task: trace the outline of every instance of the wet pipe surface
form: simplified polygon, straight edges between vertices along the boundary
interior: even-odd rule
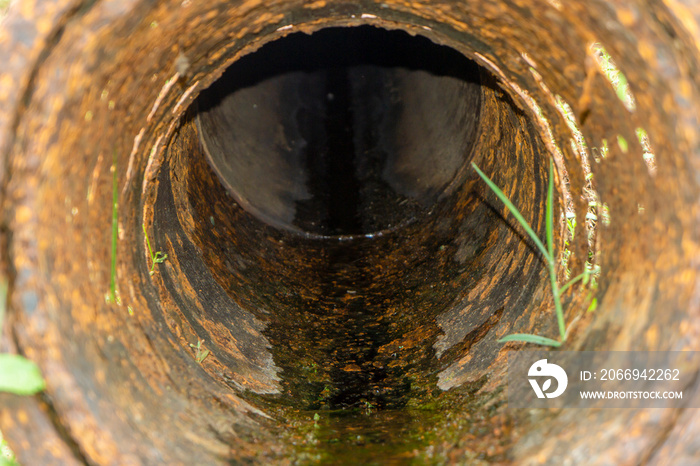
[[[271,227],[233,202],[200,148],[192,102],[237,59],[291,32],[370,24],[419,34],[459,51],[479,64],[480,117],[469,154],[521,208],[536,231],[543,232],[544,168],[551,156],[567,179],[577,213],[584,212],[582,156],[554,102],[558,95],[573,106],[589,149],[623,137],[628,146],[610,144],[606,159],[590,165],[600,198],[610,209],[610,225],[598,231],[597,259],[602,270],[595,314],[585,314],[578,292],[566,295],[567,322],[576,321],[566,349],[697,349],[697,279],[698,159],[697,5],[691,1],[672,5],[536,2],[363,2],[171,3],[41,1],[10,13],[1,38],[0,145],[3,159],[3,273],[10,281],[10,309],[2,349],[21,352],[40,364],[48,380],[47,394],[34,398],[1,397],[0,425],[24,464],[126,464],[351,461],[420,461],[657,462],[693,460],[697,423],[687,411],[609,411],[513,413],[504,406],[503,373],[507,347],[494,341],[511,332],[556,333],[543,266],[502,207],[469,171],[458,175],[460,182],[403,228],[368,239],[309,238]],[[601,40],[624,72],[635,95],[636,111],[627,110],[603,75],[589,67],[589,44]],[[110,275],[111,156],[116,148],[119,186],[119,243],[116,274],[122,306],[105,304]],[[653,177],[646,169],[634,131],[645,127],[656,150],[658,169]],[[142,229],[144,223],[155,248],[170,254],[151,277]],[[576,235],[573,269],[588,255],[584,233]],[[212,353],[199,364],[190,345],[200,341]]]

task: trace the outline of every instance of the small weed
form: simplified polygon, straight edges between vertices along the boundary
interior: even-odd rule
[[[511,334],[499,340],[501,342],[520,341],[548,346],[559,347],[566,341],[567,332],[560,298],[564,291],[577,282],[582,280],[584,285],[588,282],[591,271],[586,267],[584,272],[570,280],[561,289],[557,282],[556,262],[553,253],[553,179],[554,171],[552,162],[550,160],[548,189],[546,205],[546,247],[526,220],[503,192],[480,170],[476,164],[472,162],[472,166],[482,179],[506,206],[511,213],[525,230],[542,254],[548,269],[559,331],[559,341],[546,337],[529,334]]]
[[[152,275],[154,274],[154,269],[156,264],[163,263],[167,258],[169,256],[161,251],[159,251],[154,254],[152,250],[146,228],[145,223],[142,226],[145,237],[152,265],[149,274]]]
[[[313,361],[307,365],[304,366],[304,367],[306,371],[315,375],[318,371],[318,365],[314,362]]]
[[[325,403],[326,400],[330,397],[332,393],[330,388],[328,386],[324,386],[323,390],[320,393],[318,397],[318,401]]]
[[[602,207],[602,220],[604,225],[606,226],[610,226],[611,220],[610,211],[609,207],[607,203],[604,203]]]
[[[597,298],[593,298],[587,310],[587,312],[592,312],[596,310],[597,306]]]
[[[45,389],[45,384],[40,370],[35,363],[19,355],[2,353],[0,356],[0,392],[7,392],[19,395],[32,395],[40,392]]]
[[[10,5],[11,1],[12,0],[0,0],[0,20],[6,15]]]
[[[20,355],[12,354],[0,353],[0,392],[7,392],[19,395],[32,395],[40,392],[45,389],[45,383],[40,370],[36,364]],[[2,326],[6,309],[7,297],[7,283],[3,281],[0,284],[0,335],[2,335]]]
[[[595,43],[590,46],[594,53],[595,58],[604,75],[612,85],[618,97],[627,109],[631,112],[635,111],[636,106],[634,97],[631,91],[627,80],[625,76],[617,67],[609,53],[608,53],[601,43]]]
[[[645,162],[650,173],[654,174],[656,170],[656,159],[655,154],[652,148],[647,131],[640,127],[636,129],[636,134],[639,141],[643,149],[643,158]]]
[[[618,134],[617,139],[618,145],[622,152],[626,154],[629,150],[629,146],[626,140],[623,136],[619,135]]]
[[[16,459],[13,453],[10,449],[7,443],[4,439],[0,431],[0,466],[17,466]]]
[[[573,241],[575,237],[576,220],[575,213],[574,216],[570,217],[568,213],[567,214],[566,222],[567,224],[567,230],[569,234],[570,240],[571,241]]]
[[[560,263],[560,267],[564,269],[565,273],[565,277],[567,280],[569,279],[571,274],[571,270],[568,268],[568,264],[572,254],[570,250],[568,248],[568,242],[564,245],[566,246],[563,252],[562,257]]]
[[[210,353],[210,351],[202,348],[202,343],[204,343],[204,340],[198,340],[198,341],[197,345],[191,344],[189,345],[190,347],[195,349],[196,350],[195,355],[195,360],[200,364],[207,358]]]

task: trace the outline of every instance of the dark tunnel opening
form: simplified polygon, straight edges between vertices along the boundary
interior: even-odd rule
[[[216,83],[200,96],[198,120],[207,157],[229,192],[246,209],[271,225],[326,236],[371,234],[395,228],[428,213],[436,201],[466,168],[480,114],[479,72],[476,64],[451,48],[437,45],[423,37],[366,26],[353,28],[328,28],[310,35],[298,33],[273,42],[234,63]]]

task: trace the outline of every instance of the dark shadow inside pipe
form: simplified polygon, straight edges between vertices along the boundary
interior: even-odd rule
[[[466,165],[479,117],[480,98],[478,66],[454,50],[401,31],[390,31],[366,26],[354,28],[329,28],[310,35],[298,33],[271,43],[234,63],[213,86],[200,96],[198,122],[207,157],[227,189],[241,206],[271,225],[318,235],[347,235],[370,234],[394,228],[427,213]]]

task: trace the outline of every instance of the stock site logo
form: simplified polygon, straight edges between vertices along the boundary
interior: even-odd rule
[[[532,364],[528,372],[529,381],[538,398],[555,398],[561,395],[566,389],[568,382],[568,377],[565,371],[558,365],[551,363],[547,363],[547,359],[541,359]],[[552,379],[556,379],[557,383],[556,389],[552,392],[548,392],[552,384]],[[541,386],[536,378],[546,378]]]

